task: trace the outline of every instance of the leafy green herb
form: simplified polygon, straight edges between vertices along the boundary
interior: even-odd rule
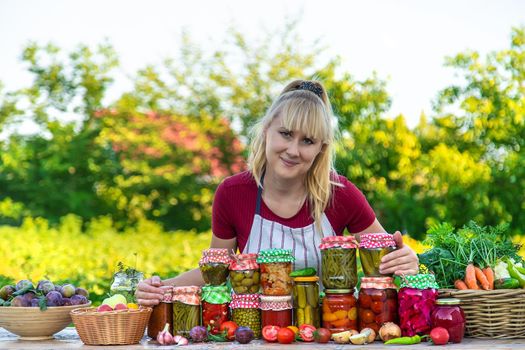
[[[433,248],[419,255],[419,260],[427,269],[435,274],[437,282],[443,288],[452,288],[455,280],[464,278],[466,264],[472,263],[482,268],[486,266],[495,267],[498,258],[509,257],[517,261],[523,260],[517,253],[520,246],[513,243],[507,235],[508,225],[502,224],[494,227],[490,226],[481,227],[472,220],[462,228],[458,230],[448,223],[441,223],[430,228],[427,232],[427,237],[424,243],[433,247]]]

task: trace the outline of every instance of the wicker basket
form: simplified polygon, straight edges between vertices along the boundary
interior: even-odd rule
[[[507,289],[486,291],[482,290],[467,290],[443,289],[439,291],[439,297],[453,297],[461,300],[461,306],[464,311],[466,320],[466,335],[473,338],[490,339],[504,339],[525,338],[525,289]]]
[[[89,308],[82,308],[71,311],[71,316],[81,340],[88,345],[129,345],[139,343],[143,336],[151,314],[152,309],[148,307],[142,307],[135,309],[101,312],[97,312],[95,307]]]

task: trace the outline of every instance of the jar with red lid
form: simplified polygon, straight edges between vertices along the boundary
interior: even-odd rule
[[[362,277],[358,300],[359,331],[365,328],[371,328],[375,330],[377,334],[382,325],[387,322],[392,322],[397,323],[398,315],[397,295],[396,286],[393,282],[393,278],[389,277]]]
[[[304,324],[312,325],[316,328],[320,328],[319,307],[319,276],[310,276],[308,277],[295,277],[294,280],[293,292],[294,316],[294,324],[298,327]]]
[[[262,329],[261,324],[260,295],[258,294],[232,294],[232,300],[230,307],[232,311],[232,320],[239,326],[249,327],[254,333],[254,338],[260,338]]]
[[[353,294],[355,290],[351,289],[326,289],[322,304],[322,308],[323,312],[322,317],[322,326],[328,329],[333,333],[341,332],[353,329],[353,330],[357,330],[357,301]]]
[[[356,252],[358,246],[356,239],[352,236],[329,236],[323,238],[320,246],[322,263],[321,268],[322,283],[325,289],[353,289],[357,283],[357,275]]]
[[[156,338],[159,332],[163,330],[166,323],[170,324],[169,325],[169,329],[170,333],[173,333],[173,319],[172,296],[172,286],[161,286],[160,288],[163,290],[164,294],[163,300],[159,304],[154,306],[148,323],[147,332],[148,336],[154,339]]]
[[[449,336],[449,341],[453,343],[461,343],[464,337],[465,331],[465,316],[460,304],[460,300],[455,298],[444,298],[436,300],[435,307],[431,315],[432,327],[442,327],[448,330]]]
[[[292,271],[292,263],[295,259],[290,249],[269,249],[260,251],[257,258],[257,262],[260,266],[262,294],[266,295],[283,296],[292,294],[292,278],[289,276]]]
[[[257,257],[257,254],[240,254],[232,256],[229,268],[230,280],[233,289],[236,294],[251,294],[258,293],[260,288],[260,275],[259,266],[256,261]]]
[[[215,285],[221,285],[225,283],[227,279],[229,271],[230,257],[229,253],[227,249],[217,248],[211,248],[202,251],[202,256],[199,262],[199,266],[203,279],[206,284]]]
[[[261,329],[268,325],[283,327],[287,327],[292,325],[292,311],[293,307],[292,302],[292,296],[269,296],[261,295],[260,298],[261,322]]]
[[[430,333],[432,327],[431,316],[434,309],[439,287],[436,282],[433,274],[419,274],[417,275],[408,275],[402,277],[398,298],[399,306],[399,316],[400,320],[399,325],[402,331],[403,336],[425,335]]]
[[[229,304],[231,300],[230,289],[227,285],[222,285],[218,286],[202,286],[202,301],[201,305],[202,311],[202,325],[207,328],[209,327],[211,334],[218,334],[220,331],[220,325],[229,320]]]
[[[387,233],[368,233],[366,234],[361,234],[359,246],[359,254],[363,272],[366,277],[373,277],[392,276],[392,274],[382,274],[378,271],[383,257],[396,249],[396,244],[391,234]]]
[[[195,326],[200,325],[201,311],[200,313],[201,296],[200,298],[201,288],[197,286],[182,286],[180,287],[173,287],[173,295],[172,299],[173,305],[173,333],[187,337],[191,329]]]

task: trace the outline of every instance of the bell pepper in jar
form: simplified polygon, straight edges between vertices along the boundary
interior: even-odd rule
[[[237,294],[251,294],[258,293],[260,288],[260,275],[259,266],[256,261],[257,258],[257,254],[239,254],[233,256],[229,267],[230,271],[230,279],[233,290]]]
[[[295,259],[292,254],[292,251],[287,249],[269,249],[260,251],[257,260],[260,266],[262,294],[278,296],[288,295],[292,295],[292,278],[289,276],[292,271],[292,263]]]
[[[202,325],[207,328],[209,328],[212,334],[218,334],[220,331],[220,325],[229,320],[229,304],[231,300],[230,289],[227,285],[223,285],[219,286],[202,286]]]
[[[430,333],[432,325],[431,318],[432,311],[434,310],[439,287],[435,280],[434,274],[419,274],[411,276],[409,275],[402,277],[398,296],[399,308],[400,327],[404,336],[424,335]]]
[[[362,277],[358,300],[358,308],[359,330],[366,328],[371,328],[378,334],[379,330],[384,323],[390,322],[397,323],[398,316],[397,311],[397,295],[396,286],[393,282],[393,278],[389,277]]]
[[[321,275],[324,288],[329,289],[353,289],[357,283],[357,271],[356,258],[357,240],[352,236],[329,236],[323,238],[320,246],[322,261]]]
[[[227,249],[212,248],[202,251],[202,256],[199,262],[199,267],[203,278],[206,284],[215,285],[221,285],[225,283],[227,279],[229,271],[230,258],[229,253]]]
[[[330,330],[332,334],[342,332],[349,330],[357,330],[357,301],[353,294],[355,290],[351,289],[326,289],[322,304],[322,326]]]
[[[391,234],[387,233],[370,233],[366,234],[362,234],[360,238],[359,249],[359,254],[362,267],[365,277],[373,277],[392,276],[392,274],[381,274],[379,270],[382,257],[396,249],[396,244]]]

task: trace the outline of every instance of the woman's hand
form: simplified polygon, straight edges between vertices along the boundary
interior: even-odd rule
[[[163,290],[159,287],[163,285],[163,284],[159,276],[155,276],[144,280],[139,283],[135,292],[135,296],[139,305],[149,306],[153,306],[158,304],[163,298]]]
[[[389,274],[393,273],[397,275],[413,275],[418,273],[419,269],[419,261],[417,256],[413,250],[409,246],[404,245],[401,233],[397,230],[393,236],[397,246],[396,250],[384,256],[381,261],[380,268],[380,273],[385,274]]]

